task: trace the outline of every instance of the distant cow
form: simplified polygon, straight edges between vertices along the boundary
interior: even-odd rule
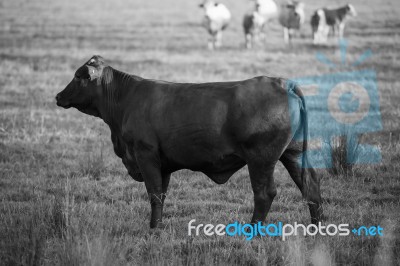
[[[227,27],[231,19],[231,14],[227,7],[221,3],[217,3],[211,0],[208,0],[198,6],[204,9],[204,14],[203,25],[207,30],[209,32],[210,36],[208,44],[209,49],[214,49],[221,46],[222,38],[222,33]]]
[[[266,25],[271,21],[278,17],[278,8],[274,0],[250,0],[251,5],[250,10],[244,17],[243,22],[243,26],[245,34],[246,40],[246,47],[250,48],[255,40],[262,39],[260,40],[265,40],[265,34],[264,30]]]
[[[253,4],[252,11],[257,11],[260,15],[264,17],[265,22],[268,22],[273,19],[277,18],[278,14],[278,7],[274,0],[251,0],[252,4]]]
[[[102,57],[94,56],[77,70],[73,79],[56,97],[57,105],[66,108],[73,107],[84,113],[103,119],[109,126],[115,153],[120,157],[134,179],[145,183],[151,206],[150,228],[159,227],[162,223],[162,212],[171,173],[181,169],[189,169],[202,172],[219,184],[225,183],[234,173],[247,164],[254,197],[254,209],[251,223],[264,222],[277,191],[273,176],[275,165],[281,161],[309,204],[312,223],[318,223],[322,215],[319,177],[309,163],[307,156],[308,151],[307,140],[308,133],[307,110],[302,92],[294,83],[281,78],[257,77],[242,81],[202,83],[176,83],[147,79],[121,72],[107,65]],[[296,140],[303,137],[303,141]]]
[[[311,24],[313,39],[314,44],[323,43],[327,41],[328,35],[331,28],[334,36],[336,31],[340,32],[339,33],[339,38],[342,39],[346,20],[348,16],[356,16],[357,14],[355,8],[350,4],[336,9],[321,8],[315,11],[311,18]]]
[[[301,2],[295,1],[289,1],[283,4],[282,3],[279,13],[279,21],[282,26],[283,26],[284,34],[284,39],[285,43],[289,43],[291,39],[291,37],[293,30],[299,30],[305,19],[304,6],[305,5]]]
[[[253,12],[248,14],[245,14],[243,21],[243,26],[245,37],[246,48],[252,48],[252,47],[255,43],[257,41],[261,38],[261,36],[266,19],[256,11]]]

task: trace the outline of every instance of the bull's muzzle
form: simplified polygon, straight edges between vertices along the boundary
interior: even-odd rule
[[[56,98],[55,96],[57,106],[59,106],[65,108],[69,108],[70,106],[68,102],[62,100],[62,98],[60,94],[60,93],[56,95]]]

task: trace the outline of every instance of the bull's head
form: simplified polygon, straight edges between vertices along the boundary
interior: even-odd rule
[[[64,90],[57,94],[56,99],[58,106],[65,108],[74,107],[80,111],[90,115],[99,116],[99,112],[95,106],[95,102],[99,97],[102,91],[101,80],[102,75],[105,64],[103,58],[100,56],[95,55],[75,72],[75,75],[73,79]]]

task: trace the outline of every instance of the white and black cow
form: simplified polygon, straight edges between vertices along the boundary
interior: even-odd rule
[[[231,19],[231,14],[227,7],[223,4],[215,2],[211,0],[207,0],[198,6],[204,9],[204,14],[203,25],[207,30],[209,32],[210,36],[208,44],[209,49],[214,49],[221,46],[222,36],[222,31],[226,29]]]
[[[339,38],[342,39],[346,20],[350,16],[356,16],[357,14],[355,8],[350,4],[339,8],[334,9],[322,8],[315,11],[311,18],[311,24],[313,39],[314,44],[326,43],[330,29],[332,29],[333,36],[337,30],[339,33]]]
[[[265,34],[264,30],[266,25],[271,21],[278,17],[278,7],[274,0],[250,0],[250,9],[244,17],[243,22],[243,26],[245,34],[246,40],[246,47],[250,48],[253,42],[258,39],[265,40]]]
[[[289,43],[291,38],[291,36],[294,30],[299,30],[305,19],[304,4],[304,3],[297,1],[287,1],[286,3],[282,4],[279,13],[279,21],[282,26],[283,26],[284,34],[284,39],[285,43]]]
[[[261,38],[262,32],[266,21],[265,17],[260,14],[259,12],[255,11],[253,11],[253,12],[245,14],[243,21],[243,26],[245,37],[246,48],[252,48],[255,43]]]

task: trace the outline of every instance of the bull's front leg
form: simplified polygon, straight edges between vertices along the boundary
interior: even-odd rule
[[[158,153],[147,150],[138,151],[136,156],[138,164],[144,179],[145,184],[149,197],[151,208],[150,228],[162,227],[162,217],[163,205],[169,181],[169,175],[163,175],[161,172],[161,166],[160,159]]]

